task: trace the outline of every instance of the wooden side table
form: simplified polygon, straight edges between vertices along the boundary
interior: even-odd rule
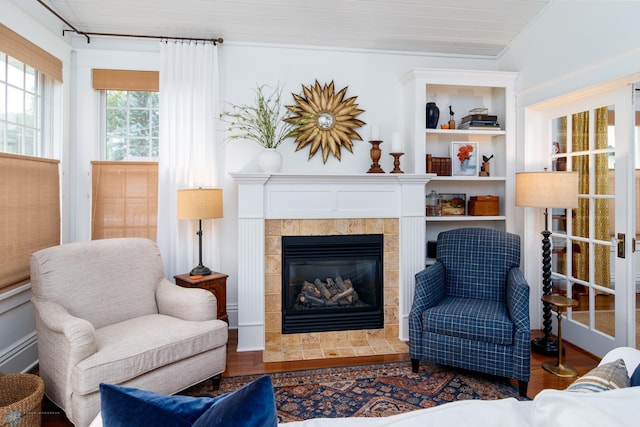
[[[212,272],[212,274],[204,276],[198,279],[192,279],[189,274],[184,274],[173,276],[177,285],[188,288],[200,288],[205,289],[213,293],[217,300],[217,318],[226,322],[229,323],[226,308],[226,282],[228,275],[216,272]]]
[[[578,305],[578,302],[574,299],[559,295],[543,295],[541,298],[542,301],[548,303],[553,306],[553,310],[557,312],[558,336],[558,349],[557,362],[544,362],[542,366],[545,370],[557,376],[570,378],[578,375],[578,371],[573,367],[563,364],[562,356],[563,352],[562,337],[562,325],[563,311],[569,307],[574,307]]]

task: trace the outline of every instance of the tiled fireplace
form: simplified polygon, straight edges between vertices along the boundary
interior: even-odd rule
[[[265,281],[267,285],[265,291],[265,351],[263,355],[264,361],[296,360],[381,354],[407,353],[407,345],[399,339],[398,302],[398,218],[375,219],[355,218],[354,219],[292,220],[266,220],[265,252],[266,260]],[[303,236],[318,235],[354,234],[382,234],[384,238],[383,294],[384,298],[384,328],[287,334],[282,333],[281,236]]]
[[[423,175],[333,175],[239,174],[232,174],[238,185],[238,351],[264,350],[262,358],[266,361],[296,360],[407,352],[408,327],[407,318],[411,303],[414,274],[423,268],[425,256],[424,185],[429,179]],[[383,295],[384,327],[379,329],[365,329],[283,334],[282,329],[282,236],[368,235],[380,233],[383,237]]]

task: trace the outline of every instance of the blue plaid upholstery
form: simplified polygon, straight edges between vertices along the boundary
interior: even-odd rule
[[[526,385],[530,377],[530,348],[529,287],[519,267],[520,257],[520,239],[518,235],[495,230],[479,228],[461,228],[440,233],[437,242],[437,260],[435,264],[416,274],[414,301],[409,316],[410,356],[415,362],[424,360],[519,380]]]

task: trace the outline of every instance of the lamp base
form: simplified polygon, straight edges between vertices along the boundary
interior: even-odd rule
[[[192,276],[196,276],[197,275],[204,276],[212,274],[212,270],[211,270],[207,267],[200,264],[192,269],[190,272],[191,277]]]
[[[544,362],[542,365],[543,369],[557,376],[566,378],[570,378],[578,376],[579,372],[575,368],[556,362]]]
[[[558,346],[557,342],[552,339],[544,336],[531,340],[531,347],[533,352],[546,356],[558,356]]]

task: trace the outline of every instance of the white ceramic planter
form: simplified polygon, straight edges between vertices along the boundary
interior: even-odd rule
[[[267,148],[259,155],[258,162],[260,168],[262,172],[269,173],[276,173],[280,171],[282,164],[282,155],[277,149],[273,148]]]

